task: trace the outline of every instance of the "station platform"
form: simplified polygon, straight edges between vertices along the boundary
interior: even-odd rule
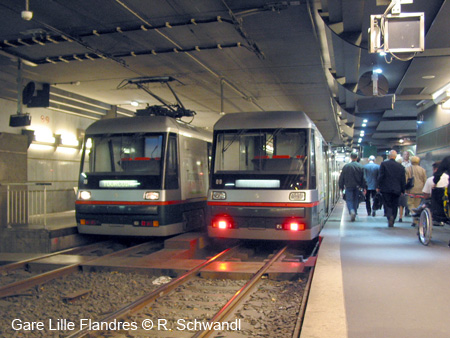
[[[92,241],[92,235],[91,237],[78,234],[75,218],[75,210],[70,211],[48,214],[47,217],[46,225],[21,225],[0,229],[0,252],[7,253],[48,253],[65,249],[89,243]]]
[[[433,236],[429,246],[423,246],[417,239],[417,227],[411,227],[412,217],[404,217],[402,223],[396,222],[393,228],[389,228],[381,209],[376,217],[368,216],[363,203],[359,206],[356,222],[351,222],[344,201],[340,200],[321,233],[322,240],[315,269],[300,338],[439,338],[450,337],[450,249],[448,245],[450,238],[450,228],[433,227]]]

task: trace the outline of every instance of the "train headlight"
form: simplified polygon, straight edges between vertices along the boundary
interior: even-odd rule
[[[90,200],[91,198],[91,192],[89,191],[80,191],[79,194],[79,198],[83,200]]]
[[[144,193],[144,199],[149,200],[157,200],[161,197],[160,196],[159,192],[149,191],[148,191]]]
[[[215,200],[225,200],[226,198],[226,193],[222,191],[213,191],[212,194],[212,199]]]
[[[304,201],[306,197],[306,196],[305,192],[291,192],[289,195],[289,200],[294,201]]]

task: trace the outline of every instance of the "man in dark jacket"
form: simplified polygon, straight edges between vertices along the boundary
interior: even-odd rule
[[[371,155],[369,158],[369,163],[364,166],[364,176],[365,182],[367,186],[366,199],[366,208],[368,215],[376,216],[376,209],[371,207],[371,198],[375,198],[377,185],[377,181],[379,172],[379,165],[375,163],[375,156]]]
[[[388,221],[388,226],[392,228],[397,215],[399,198],[405,191],[405,185],[406,181],[405,177],[405,169],[402,164],[396,162],[397,153],[394,149],[389,152],[389,159],[381,163],[378,178],[378,187],[377,192],[381,191],[383,199],[383,203]]]
[[[447,173],[450,177],[450,156],[446,156],[441,162],[437,170],[437,171],[434,172],[434,177],[433,181],[436,185],[439,181],[443,173]]]
[[[365,188],[364,179],[364,174],[362,165],[357,162],[358,157],[356,153],[351,153],[351,162],[345,165],[343,168],[339,178],[339,187],[342,192],[345,189],[346,202],[349,213],[351,217],[351,222],[355,221],[357,210],[359,203],[359,188]]]

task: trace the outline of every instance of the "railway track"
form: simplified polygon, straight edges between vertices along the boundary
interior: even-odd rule
[[[171,244],[159,251],[147,255],[133,254],[121,256],[115,255],[100,257],[97,261],[85,262],[81,271],[51,281],[43,285],[0,299],[0,308],[4,308],[7,315],[0,319],[0,336],[22,335],[28,337],[89,337],[99,335],[103,337],[205,337],[209,336],[238,337],[268,336],[273,337],[293,337],[300,322],[297,318],[304,296],[307,274],[301,270],[299,261],[306,261],[295,248],[281,249],[275,246],[264,250],[265,245],[249,246],[243,243],[233,249],[229,248],[212,257],[211,251],[192,252],[190,245],[183,242],[180,249],[173,249]],[[20,326],[12,327],[12,320],[21,319],[20,324],[42,322],[43,330],[27,329]],[[174,279],[161,286],[154,285],[161,273],[167,273]],[[299,273],[292,274],[292,270],[280,271],[294,264]],[[153,327],[143,327],[144,323],[152,323]],[[153,269],[155,264],[164,268]]]
[[[100,255],[103,259],[107,257],[122,256],[143,250],[145,248],[154,244],[153,242],[148,242],[111,252],[112,249],[105,246],[105,243],[98,243],[82,247],[66,250],[52,254],[45,255],[22,261],[13,263],[0,267],[0,273],[3,274],[2,280],[15,280],[6,284],[2,283],[0,287],[0,298],[2,298],[18,294],[30,288],[43,284],[60,277],[78,272],[82,264],[90,261],[94,261],[99,258],[99,251],[106,247],[109,253]],[[97,254],[84,256],[84,258],[75,263],[71,264],[55,269],[41,273],[33,274],[31,277],[25,278],[23,273],[19,273],[15,276],[7,275],[16,270],[23,271],[28,265],[34,262],[51,257],[62,257],[69,254],[75,254],[79,255],[92,253],[97,251]]]
[[[276,337],[286,337],[294,333],[298,314],[303,294],[294,295],[301,289],[298,285],[304,285],[306,281],[284,282],[267,280],[266,274],[270,267],[284,256],[287,247],[281,248],[268,259],[249,280],[212,280],[198,277],[199,272],[218,259],[224,260],[226,255],[230,256],[233,251],[237,252],[239,248],[228,249],[196,267],[180,277],[146,295],[108,316],[95,322],[85,323],[85,328],[68,336],[69,338],[101,336],[105,328],[109,337],[210,337],[216,330],[219,337],[245,337],[258,335]],[[280,325],[280,313],[284,313],[282,317],[283,325]],[[285,297],[281,305],[276,302]],[[277,336],[272,334],[278,330]]]

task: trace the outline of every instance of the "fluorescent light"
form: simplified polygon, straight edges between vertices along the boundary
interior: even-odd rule
[[[447,109],[446,110],[450,109],[450,95],[448,94],[450,94],[447,90],[448,95],[449,95],[446,101],[441,104],[441,108],[443,109]]]
[[[35,134],[34,140],[37,142],[53,144],[55,143],[55,138],[51,130],[47,127],[37,127],[35,131],[34,132],[34,136]]]
[[[440,102],[436,102],[436,99],[446,92],[446,91],[450,90],[450,83],[447,83],[446,85],[432,94],[432,97],[435,102],[438,103]]]
[[[131,101],[131,105],[135,107],[139,106],[139,103],[136,101]]]
[[[78,147],[79,145],[79,141],[77,140],[75,135],[71,134],[61,134],[61,145],[74,147]]]

